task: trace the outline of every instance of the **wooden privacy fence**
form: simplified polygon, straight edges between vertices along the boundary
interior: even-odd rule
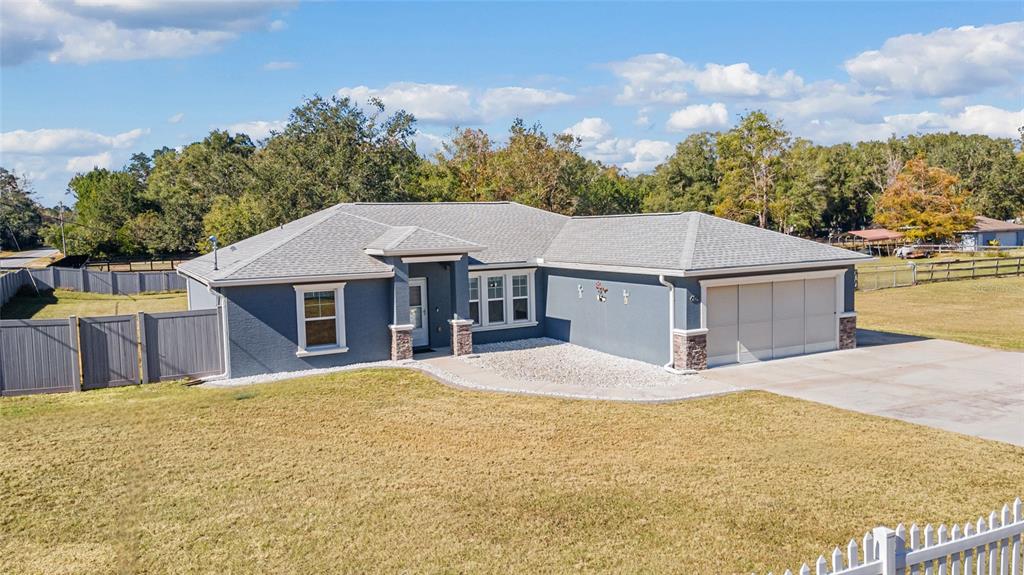
[[[83,292],[99,293],[113,295],[132,295],[147,292],[181,291],[186,289],[186,280],[173,271],[135,272],[106,272],[85,269],[50,267],[42,269],[21,269],[0,276],[0,305],[6,304],[23,286],[33,286],[41,291],[63,288]]]
[[[1024,257],[1000,258],[983,257],[964,260],[955,260],[940,262],[909,263],[897,265],[865,266],[856,269],[856,289],[864,291],[897,287],[903,287],[926,283],[967,279],[1024,275]]]
[[[14,395],[74,391],[214,375],[224,372],[221,324],[218,309],[162,313],[51,320],[0,320],[0,395]]]
[[[1005,504],[1000,512],[993,511],[988,517],[966,522],[963,527],[954,524],[951,528],[941,524],[936,528],[929,524],[922,530],[915,524],[908,530],[901,524],[894,530],[879,526],[864,535],[859,548],[857,540],[851,539],[847,545],[845,554],[839,547],[835,548],[828,559],[823,555],[815,562],[814,575],[1021,575],[1024,564],[1022,549],[1024,545],[1024,518],[1021,501],[1018,497],[1011,507]],[[810,575],[811,569],[806,563],[796,572],[800,575]],[[793,571],[787,570],[785,575],[792,575]]]
[[[0,272],[0,306],[5,304],[25,285],[30,282],[28,271],[20,268],[19,270],[11,271],[7,273]]]

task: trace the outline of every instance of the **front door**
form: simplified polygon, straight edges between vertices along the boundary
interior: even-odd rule
[[[412,332],[412,342],[414,347],[429,346],[429,332],[427,288],[426,278],[409,278],[409,302],[410,324],[414,326]]]

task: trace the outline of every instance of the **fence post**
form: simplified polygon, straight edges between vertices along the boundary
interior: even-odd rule
[[[148,359],[146,335],[145,312],[139,311],[137,314],[138,337],[140,360],[140,375],[142,384],[149,383]]]
[[[72,315],[68,317],[68,324],[70,336],[71,350],[73,354],[72,365],[72,383],[73,391],[81,391],[81,353],[80,336],[77,316]]]
[[[56,274],[56,268],[52,266],[49,267],[50,275],[50,284],[52,289],[57,289]]]
[[[81,277],[81,281],[80,285],[81,285],[82,292],[89,292],[88,285],[88,277],[87,266],[82,265],[84,266],[79,269]]]
[[[910,262],[911,274],[911,286],[917,285],[917,267],[914,262]]]
[[[109,276],[109,282],[111,293],[111,295],[118,295],[119,291],[116,284],[117,281],[115,272],[108,272]]]
[[[905,552],[905,548],[903,538],[899,537],[896,531],[885,527],[876,527],[873,531],[873,538],[878,547],[878,551],[875,557],[881,561],[881,575],[900,575],[904,572]]]

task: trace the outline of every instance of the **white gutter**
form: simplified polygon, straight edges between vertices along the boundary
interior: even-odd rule
[[[679,370],[675,368],[674,361],[674,343],[675,321],[675,286],[671,283],[667,281],[665,275],[661,274],[658,278],[659,283],[669,288],[669,361],[662,367],[668,372],[679,375],[684,374],[694,373],[694,370]]]

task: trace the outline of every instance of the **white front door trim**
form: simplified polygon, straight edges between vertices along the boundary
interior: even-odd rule
[[[421,305],[415,307],[410,303],[410,312],[409,323],[414,325],[413,312],[414,307],[419,308],[421,317],[421,324],[419,328],[413,328],[412,333],[412,343],[414,347],[429,345],[429,310],[427,290],[427,280],[423,277],[417,278],[409,278],[408,283],[410,288],[419,286],[421,298]]]

